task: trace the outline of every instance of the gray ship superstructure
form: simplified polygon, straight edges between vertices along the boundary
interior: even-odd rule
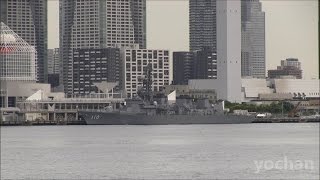
[[[156,102],[152,105],[146,105],[143,101],[139,100],[128,100],[124,106],[119,109],[115,110],[110,107],[103,111],[79,111],[79,117],[83,120],[89,125],[158,125],[181,124],[229,124],[250,123],[254,120],[254,116],[228,115],[223,113],[220,108],[201,106],[203,107],[196,107],[207,101],[206,100],[202,100],[199,102],[190,106],[185,103],[181,104],[167,105],[158,105]]]

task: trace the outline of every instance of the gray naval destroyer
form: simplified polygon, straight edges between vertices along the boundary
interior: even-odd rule
[[[107,107],[103,110],[95,111],[79,111],[79,119],[83,121],[88,125],[159,125],[182,124],[232,124],[249,123],[253,122],[254,118],[253,116],[226,114],[224,111],[224,102],[222,101],[214,105],[209,103],[208,99],[201,99],[195,100],[191,98],[184,98],[176,99],[176,103],[170,103],[165,95],[154,97],[152,90],[151,67],[147,68],[146,76],[143,80],[142,87],[138,93],[138,97],[133,99],[127,99],[119,108],[113,109],[112,106]]]

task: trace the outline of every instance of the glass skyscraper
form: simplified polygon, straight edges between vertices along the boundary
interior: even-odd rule
[[[265,14],[262,10],[262,6],[260,0],[251,0],[249,1],[245,0],[241,0],[241,18],[242,40],[241,47],[242,45],[241,64],[241,76],[249,76],[257,78],[265,78],[266,73],[265,46]]]

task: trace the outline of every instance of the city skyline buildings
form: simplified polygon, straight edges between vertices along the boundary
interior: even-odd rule
[[[305,72],[303,77],[309,79],[319,77],[318,61],[319,57],[318,52],[318,1],[314,0],[300,1],[277,1],[261,0],[262,4],[262,9],[265,13],[266,17],[266,70],[277,66],[279,59],[284,59],[288,57],[296,57],[300,59],[302,63],[302,68]],[[173,1],[147,1],[147,12],[148,16],[147,21],[147,40],[148,48],[159,49],[170,49],[171,52],[176,51],[189,51],[189,20],[188,16],[189,6],[189,1]],[[57,0],[53,0],[48,2],[50,8],[48,8],[49,12],[48,21],[49,19],[49,48],[55,48],[59,47],[59,31],[58,27],[59,21],[59,4]],[[164,27],[171,27],[169,28],[162,28]]]
[[[33,1],[25,0],[19,0],[21,1],[13,0],[0,0],[0,22],[4,23],[24,40],[30,45],[35,47],[37,52],[36,56],[37,74],[37,81],[43,83],[47,82],[48,75],[47,68],[47,47],[48,49],[47,34],[47,0],[31,0]]]

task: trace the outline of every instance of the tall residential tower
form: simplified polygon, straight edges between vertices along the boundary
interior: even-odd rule
[[[0,22],[4,23],[11,29],[20,37],[25,40],[28,44],[35,47],[37,54],[37,69],[37,80],[40,82],[47,82],[47,19],[47,0],[0,0]]]
[[[107,4],[106,5],[106,30],[107,34],[106,37],[106,41],[107,47],[111,47],[117,45],[117,46],[128,47],[134,44],[139,44],[139,48],[144,49],[146,48],[146,0],[105,0]]]
[[[216,52],[217,44],[216,46],[217,40],[216,33],[216,1],[218,0],[189,0],[189,28],[190,34],[189,32],[190,46],[190,51],[194,51],[201,50],[203,46],[204,47],[212,47],[214,52],[215,50]]]

